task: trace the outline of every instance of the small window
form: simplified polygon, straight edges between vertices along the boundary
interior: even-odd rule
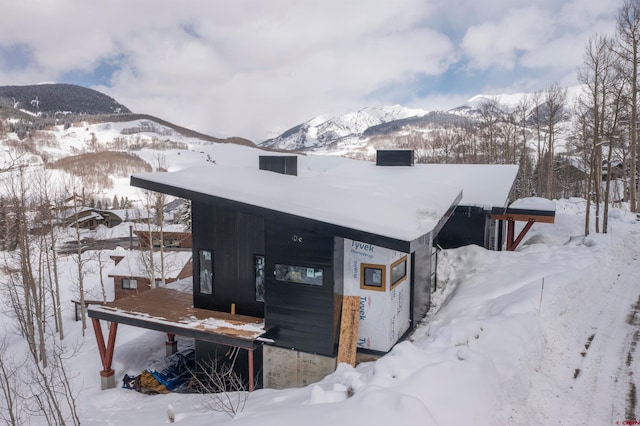
[[[256,301],[264,302],[265,288],[265,261],[264,256],[260,255],[254,255],[255,271],[255,279]]]
[[[392,288],[400,283],[405,280],[407,273],[407,257],[405,256],[395,262],[391,266],[391,286]]]
[[[122,288],[125,289],[137,289],[137,280],[135,279],[122,278]]]
[[[386,291],[386,266],[384,265],[368,264],[362,263],[360,268],[361,276],[361,288],[364,289],[380,291]]]
[[[321,286],[323,285],[323,270],[319,268],[301,266],[297,266],[281,264],[275,264],[275,279],[278,281],[282,281]]]

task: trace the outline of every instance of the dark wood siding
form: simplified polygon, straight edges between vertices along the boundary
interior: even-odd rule
[[[334,239],[332,235],[270,222],[266,228],[266,303],[265,322],[266,328],[271,330],[276,346],[329,356],[335,356],[337,344],[337,320],[334,309],[337,302],[334,296],[333,265]],[[323,269],[322,286],[282,281],[276,281],[275,276],[275,264],[280,264]]]
[[[193,228],[198,231],[193,233],[194,261],[194,307],[229,312],[232,303],[236,305],[236,314],[264,317],[264,303],[256,301],[254,254],[264,254],[264,220],[259,217],[222,207],[193,202],[192,211]],[[199,289],[200,283],[198,250],[211,250],[213,254],[213,295],[200,294]]]
[[[438,235],[438,244],[444,248],[455,248],[467,245],[474,244],[483,247],[488,248],[489,241],[487,241],[488,227],[489,221],[488,212],[479,207],[459,206],[454,210],[454,214],[450,217]]]

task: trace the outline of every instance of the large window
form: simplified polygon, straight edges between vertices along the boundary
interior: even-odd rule
[[[282,281],[322,286],[323,282],[323,269],[311,267],[280,264],[275,264],[275,279],[278,281]]]
[[[386,291],[386,266],[384,265],[362,263],[360,266],[361,278],[360,288],[364,289],[382,291]]]
[[[391,266],[391,288],[392,288],[405,280],[407,275],[407,256],[403,256],[403,257],[395,262]]]
[[[213,254],[211,250],[199,250],[199,263],[200,293],[205,294],[212,294],[213,286]]]
[[[123,278],[122,281],[122,288],[125,289],[137,289],[137,280],[135,279]]]

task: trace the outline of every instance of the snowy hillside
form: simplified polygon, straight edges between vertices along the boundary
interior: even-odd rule
[[[100,391],[100,361],[94,335],[89,329],[83,338],[79,323],[71,320],[75,263],[71,257],[63,258],[62,281],[67,286],[64,307],[67,335],[64,345],[76,350],[69,362],[78,399],[79,415],[83,425],[128,424],[167,424],[167,408],[174,410],[177,424],[195,426],[215,424],[249,425],[258,422],[266,426],[348,424],[390,425],[395,424],[450,425],[538,425],[561,424],[602,425],[640,418],[635,392],[640,372],[635,351],[639,330],[637,316],[639,290],[636,283],[640,268],[640,225],[633,214],[615,209],[609,234],[580,237],[585,205],[581,199],[557,201],[557,224],[536,224],[527,240],[517,252],[492,252],[473,246],[442,252],[438,272],[439,284],[434,307],[409,340],[401,343],[379,361],[363,363],[354,368],[344,364],[322,381],[304,388],[284,390],[259,390],[251,394],[243,411],[233,420],[225,413],[206,410],[207,397],[186,394],[144,395],[123,388]],[[138,374],[164,357],[164,334],[122,325],[119,330],[114,359],[116,377]],[[91,292],[100,292],[95,255],[88,266],[92,273],[85,277]],[[21,339],[12,339],[7,353],[18,358],[26,346]],[[31,418],[31,425],[47,424],[43,419]],[[178,338],[179,348],[189,344],[188,340]],[[107,260],[111,251],[106,250],[98,254]],[[15,331],[6,327],[5,336],[13,336]]]
[[[128,185],[130,175],[137,172],[154,170],[160,166],[169,170],[179,169],[192,162],[215,162],[218,150],[243,151],[233,138],[229,143],[214,143],[210,137],[191,135],[187,132],[182,132],[162,120],[142,119],[107,121],[88,118],[71,124],[53,125],[31,133],[28,137],[21,138],[15,133],[8,132],[0,142],[6,154],[0,167],[7,167],[16,159],[32,169],[46,169],[55,172],[61,181],[73,177],[79,180],[84,191],[97,199],[111,199],[115,195],[136,199],[135,190]],[[125,154],[131,161],[125,165],[117,154]],[[244,140],[237,140],[243,145]]]

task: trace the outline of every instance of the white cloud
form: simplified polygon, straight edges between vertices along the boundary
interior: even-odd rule
[[[551,23],[551,18],[546,12],[535,7],[526,7],[509,11],[498,21],[485,22],[468,29],[462,43],[462,47],[465,53],[470,59],[470,67],[485,70],[492,67],[510,70],[514,69],[521,53],[533,50],[550,38],[553,30]]]
[[[60,79],[69,72],[91,74],[100,63],[115,58],[121,67],[113,74],[109,87],[97,87],[137,112],[149,113],[216,136],[245,136],[257,141],[273,130],[283,130],[320,114],[359,108],[376,101],[375,94],[384,92],[386,101],[392,92],[404,99],[413,99],[423,76],[441,76],[454,67],[485,70],[538,69],[552,67],[573,73],[581,39],[592,28],[611,27],[612,15],[601,0],[538,0],[533,7],[528,0],[463,0],[454,5],[443,0],[400,0],[386,2],[327,0],[323,2],[272,0],[248,0],[244,1],[196,0],[184,4],[173,0],[88,2],[79,0],[59,0],[52,2],[26,0],[3,4],[0,49],[18,45],[29,46],[30,61],[27,67],[0,67],[0,80],[5,84],[26,84]],[[436,109],[434,97],[423,97],[425,104],[412,106]],[[462,99],[459,92],[449,99]]]

